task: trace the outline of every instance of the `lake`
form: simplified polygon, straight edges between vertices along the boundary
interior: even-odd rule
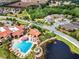
[[[48,43],[46,49],[47,51],[46,52],[45,59],[79,59],[79,55],[76,54],[71,52],[69,46],[68,46],[63,42],[56,40],[55,39],[56,44],[50,43]]]

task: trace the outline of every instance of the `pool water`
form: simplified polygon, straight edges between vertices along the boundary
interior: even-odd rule
[[[23,53],[29,52],[27,51],[32,48],[32,42],[27,41],[23,41],[20,43],[13,44],[15,45],[12,47],[19,49],[21,49],[19,50]]]

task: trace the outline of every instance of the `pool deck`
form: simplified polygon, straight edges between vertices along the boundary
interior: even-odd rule
[[[24,58],[31,52],[33,45],[34,47],[34,42],[30,40],[30,39],[32,39],[31,37],[28,41],[27,39],[26,42],[28,42],[32,43],[32,45],[28,50],[26,53],[23,53],[20,49],[19,47],[18,49],[13,47],[14,44],[19,42],[20,43],[21,43],[24,36],[29,37],[28,35],[26,35],[22,36],[22,37],[18,39],[14,39],[11,44],[9,49],[11,52],[15,52],[13,53],[20,58]]]

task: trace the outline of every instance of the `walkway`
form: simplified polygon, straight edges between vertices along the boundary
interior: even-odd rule
[[[46,29],[50,31],[52,31],[57,35],[61,36],[62,37],[73,44],[77,47],[79,48],[79,42],[75,39],[61,32],[56,29],[54,25],[50,26],[45,26],[43,25],[42,27],[40,23],[40,25],[35,23],[31,21],[27,21],[25,22],[31,23],[44,29]],[[9,16],[7,16],[0,16],[0,18],[5,18]],[[23,20],[15,17],[8,17],[11,18],[16,18],[18,20]]]
[[[40,43],[40,46],[51,40],[55,40],[57,38],[53,37],[48,39],[47,39],[44,41]]]
[[[55,34],[60,36],[73,44],[77,47],[79,48],[79,41],[75,40],[77,39],[71,37],[67,35],[62,32],[61,32],[54,28],[56,27],[52,26],[49,26],[51,27],[45,26],[44,27],[44,28],[50,30],[48,31],[53,31]]]

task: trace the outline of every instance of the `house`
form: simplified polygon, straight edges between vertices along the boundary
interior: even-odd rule
[[[12,13],[15,14],[13,13],[18,13],[22,10],[19,8],[13,8],[5,7],[1,7],[0,10],[0,14]]]
[[[41,33],[40,34],[39,30],[35,29],[30,29],[28,33],[30,35],[34,37],[38,37]]]
[[[14,23],[11,21],[7,20],[3,20],[1,21],[0,22],[5,26],[10,26]]]
[[[0,27],[0,39],[6,38],[8,36],[8,32],[4,27]]]
[[[10,3],[18,1],[19,0],[0,0],[0,5],[4,5]]]
[[[26,7],[32,5],[38,5],[46,2],[48,0],[20,0],[19,2],[13,3],[6,6],[17,7]]]
[[[52,2],[48,5],[51,6],[60,6],[61,5],[61,1],[50,1]]]
[[[60,20],[65,18],[66,17],[62,14],[51,14],[53,15],[49,15],[44,18],[45,21],[50,23],[51,22],[56,20]]]
[[[9,26],[0,27],[0,42],[1,42],[5,41],[3,39],[7,40],[6,39],[7,37],[11,37],[15,38],[20,36],[23,35],[24,30],[24,26],[22,25],[18,26],[14,26],[8,27]]]
[[[64,0],[63,5],[70,5],[71,3],[71,1],[65,1]]]
[[[49,15],[43,19],[45,20],[45,21],[49,23],[52,21],[52,17]]]
[[[24,30],[24,26],[20,25],[21,26],[14,26],[16,27],[12,26],[14,27],[9,27],[9,29],[12,33],[12,35],[15,39],[15,37],[19,37],[19,36],[23,35]]]
[[[68,19],[63,19],[59,18],[56,20],[55,21],[54,25],[57,27],[63,25],[70,23],[70,20]]]
[[[63,29],[67,31],[73,31],[79,29],[79,22],[72,22],[74,23],[64,24],[66,25],[61,25],[61,29]]]

